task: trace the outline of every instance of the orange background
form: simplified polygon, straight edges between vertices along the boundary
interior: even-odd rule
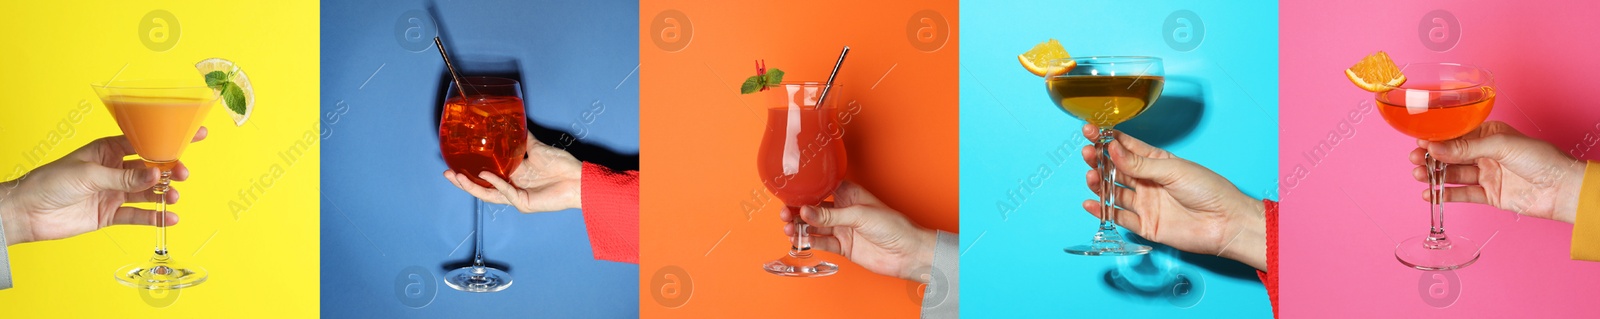
[[[841,265],[839,274],[822,278],[785,278],[765,273],[759,266],[788,252],[778,213],[783,205],[766,191],[756,174],[756,153],[765,124],[766,99],[761,94],[739,95],[739,85],[755,72],[754,60],[764,59],[768,68],[783,69],[786,81],[824,81],[843,45],[852,48],[836,82],[843,85],[839,102],[856,102],[860,112],[845,127],[849,180],[862,185],[924,227],[958,232],[958,66],[956,1],[808,1],[790,5],[777,2],[643,1],[640,8],[641,141],[642,145],[641,254],[641,316],[646,317],[709,317],[732,314],[794,318],[826,316],[865,317],[915,317],[920,311],[920,287],[908,281],[872,273],[838,255],[823,252],[819,255]],[[913,47],[907,26],[918,11],[933,10],[948,23],[945,46],[926,52]],[[669,52],[654,42],[661,29],[651,27],[658,14],[670,9],[682,12],[692,27],[677,40],[691,42],[680,51]],[[651,285],[659,271],[672,265],[683,269],[690,285]],[[687,302],[673,309],[656,300],[656,294],[688,298]],[[841,103],[840,112],[851,109]]]

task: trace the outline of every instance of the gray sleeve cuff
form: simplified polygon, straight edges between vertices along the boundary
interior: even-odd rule
[[[0,226],[0,290],[12,288],[13,285],[10,273],[7,244],[3,226]],[[3,225],[3,221],[0,221],[0,225]]]
[[[921,314],[921,318],[959,318],[958,298],[959,286],[959,240],[957,234],[942,231],[938,231],[932,266],[931,277],[930,281],[925,288]]]

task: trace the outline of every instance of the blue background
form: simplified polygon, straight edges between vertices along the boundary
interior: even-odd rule
[[[1089,169],[1077,150],[1088,143],[1079,132],[1083,122],[1058,109],[1046,96],[1042,79],[1023,70],[1015,56],[1050,38],[1059,39],[1071,55],[1150,55],[1164,58],[1167,81],[1163,95],[1151,110],[1117,128],[1220,173],[1253,198],[1275,198],[1277,163],[1278,40],[1277,5],[1271,1],[1236,2],[1207,6],[1169,1],[1141,2],[961,1],[961,193],[963,317],[1037,317],[1084,316],[1094,312],[1115,317],[1270,318],[1269,298],[1250,266],[1224,259],[1179,252],[1163,245],[1146,257],[1082,257],[1062,253],[1062,247],[1089,241],[1098,220],[1081,208],[1080,201],[1098,197],[1087,189],[1083,176]],[[1167,44],[1163,20],[1180,9],[1197,13],[1205,30],[1198,48],[1183,53]],[[1114,285],[1113,271],[1143,288]],[[1008,199],[1010,191],[1033,192],[1020,202]],[[1186,287],[1177,286],[1174,277],[1196,278]],[[1064,146],[1063,155],[1047,155]]]
[[[321,5],[322,123],[322,314],[326,317],[420,318],[509,317],[636,317],[638,313],[638,265],[594,260],[580,210],[524,215],[507,206],[489,206],[498,212],[486,222],[485,256],[488,261],[510,265],[514,286],[499,293],[475,294],[452,290],[441,282],[447,265],[470,260],[473,199],[440,176],[445,166],[437,142],[437,121],[444,65],[429,38],[418,38],[429,46],[420,52],[407,51],[397,35],[402,14],[413,9],[431,13],[450,52],[458,64],[478,54],[513,58],[522,82],[528,117],[535,124],[583,137],[580,142],[632,158],[637,168],[638,140],[638,7],[635,1],[336,1]],[[417,309],[402,305],[403,269],[420,266],[435,292],[431,301]],[[605,110],[590,121],[581,118],[598,101]],[[424,288],[423,301],[433,291]]]

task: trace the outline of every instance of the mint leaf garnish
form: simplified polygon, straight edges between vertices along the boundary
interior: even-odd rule
[[[774,87],[780,84],[785,73],[779,69],[774,68],[767,72],[764,78],[766,87]]]
[[[245,111],[246,104],[244,95],[241,88],[232,82],[224,82],[222,85],[222,97],[226,106],[236,114],[243,114]]]
[[[757,76],[752,76],[746,79],[741,86],[741,94],[747,94],[754,93],[758,91],[763,87],[765,87],[764,78],[759,75],[755,75]]]
[[[741,94],[748,94],[766,90],[766,88],[775,87],[780,84],[785,73],[779,69],[774,68],[769,71],[758,69],[758,71],[763,71],[763,73],[752,76],[746,79],[741,86]]]
[[[205,81],[207,86],[219,91],[224,90],[224,83],[228,83],[228,74],[222,71],[213,71],[205,74]]]

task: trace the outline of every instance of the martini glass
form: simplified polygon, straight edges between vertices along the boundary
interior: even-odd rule
[[[1052,60],[1047,64],[1046,90],[1054,104],[1073,116],[1097,126],[1099,136],[1094,142],[1095,149],[1100,155],[1095,168],[1102,178],[1100,194],[1101,211],[1099,215],[1100,221],[1096,234],[1089,242],[1063,248],[1069,254],[1092,256],[1118,256],[1141,255],[1149,252],[1151,247],[1126,241],[1116,227],[1116,187],[1126,187],[1115,184],[1117,170],[1110,160],[1107,147],[1118,132],[1113,129],[1115,125],[1126,121],[1146,111],[1160,96],[1164,83],[1164,70],[1161,58],[1138,56],[1092,56]]]
[[[818,98],[828,85],[816,82],[786,82],[764,93],[768,99],[767,122],[757,156],[758,173],[767,189],[783,202],[786,209],[794,216],[795,234],[791,239],[791,249],[787,254],[762,266],[766,271],[777,275],[795,277],[818,277],[836,274],[838,266],[813,255],[808,225],[799,216],[800,206],[815,206],[831,195],[843,180],[846,172],[846,152],[841,136],[843,132],[836,118],[835,107],[841,87],[835,84],[829,92],[831,98],[818,105]]]
[[[167,203],[164,194],[170,190],[170,178],[172,169],[177,166],[180,155],[192,140],[212,105],[217,101],[219,94],[211,88],[188,81],[168,80],[126,80],[96,83],[91,85],[139,156],[148,167],[156,167],[161,171],[159,182],[151,190],[159,198],[157,211],[165,214]],[[207,271],[200,267],[180,263],[167,253],[165,218],[157,218],[155,251],[152,258],[120,267],[113,276],[122,284],[141,289],[177,289],[195,286],[207,280]]]
[[[1460,137],[1474,130],[1486,119],[1492,108],[1495,96],[1493,76],[1489,71],[1474,66],[1450,63],[1411,63],[1402,68],[1407,80],[1401,87],[1375,94],[1380,112],[1385,120],[1398,131],[1414,138],[1431,141],[1444,141]],[[1396,245],[1395,255],[1402,264],[1421,270],[1447,270],[1467,267],[1479,258],[1479,244],[1460,235],[1447,236],[1443,222],[1442,195],[1446,164],[1436,160],[1429,154],[1425,154],[1431,196],[1431,222],[1429,235],[1410,238]]]
[[[453,171],[465,175],[477,185],[493,189],[493,185],[477,176],[481,172],[489,172],[509,183],[516,184],[509,176],[521,162],[526,152],[527,134],[525,111],[518,81],[509,79],[490,77],[462,77],[460,88],[452,81],[443,109],[439,131],[440,148],[446,163]],[[476,220],[474,233],[475,245],[472,265],[452,270],[445,275],[445,283],[453,289],[470,292],[496,292],[508,288],[512,283],[511,274],[484,264],[482,236],[485,205],[481,199],[475,199]]]

